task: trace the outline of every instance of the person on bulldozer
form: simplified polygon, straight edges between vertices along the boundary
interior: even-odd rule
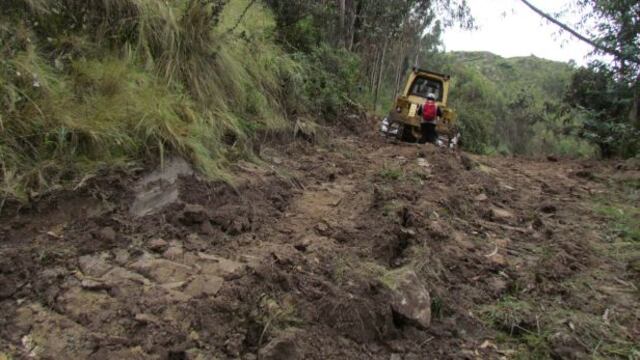
[[[420,145],[427,142],[435,144],[438,138],[437,128],[436,130],[437,119],[443,115],[442,110],[437,106],[435,93],[428,93],[426,103],[418,108],[418,115],[422,116],[421,129],[422,136],[419,140]]]

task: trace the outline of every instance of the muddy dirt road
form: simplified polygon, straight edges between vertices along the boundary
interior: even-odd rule
[[[338,134],[320,145],[298,144],[262,147],[262,164],[237,164],[235,187],[201,180],[181,161],[173,161],[160,172],[108,173],[85,179],[75,192],[49,195],[28,208],[4,207],[0,225],[0,359],[418,359],[607,358],[636,359],[640,357],[640,217],[638,209],[640,168],[632,162],[601,163],[478,157],[440,148],[394,143],[374,135],[364,138]]]

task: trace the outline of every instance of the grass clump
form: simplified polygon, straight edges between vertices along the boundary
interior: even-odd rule
[[[379,177],[386,181],[393,181],[400,180],[404,175],[402,169],[398,168],[389,167],[385,165],[379,173],[378,172]]]
[[[613,198],[597,200],[591,205],[595,213],[603,217],[606,222],[603,231],[603,236],[606,242],[599,246],[601,252],[606,256],[614,259],[618,261],[627,262],[630,268],[636,267],[637,259],[640,259],[640,209],[631,199],[627,198],[630,195],[625,195],[618,199]]]
[[[511,335],[525,333],[531,331],[531,320],[534,308],[531,304],[525,301],[519,300],[510,296],[506,296],[498,302],[494,304],[488,305],[481,310],[481,314],[484,319],[495,327]]]
[[[596,206],[596,211],[602,215],[609,219],[609,228],[611,236],[616,237],[623,241],[629,241],[640,242],[640,209],[634,206],[619,204],[601,204]]]

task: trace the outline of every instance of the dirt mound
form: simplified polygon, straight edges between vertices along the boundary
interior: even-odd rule
[[[626,246],[629,254],[638,249],[619,239],[633,235],[636,212],[625,207],[624,232],[611,233],[609,207],[599,208],[593,197],[623,200],[634,194],[633,169],[615,169],[615,164],[535,161],[478,157],[442,148],[393,143],[370,134],[364,138],[341,134],[325,145],[311,146],[305,142],[260,149],[264,165],[238,163],[234,185],[204,181],[179,160],[152,174],[115,174],[92,179],[76,192],[45,198],[30,207],[3,212],[0,241],[0,355],[35,358],[298,359],[395,359],[450,358],[559,357],[598,353],[604,356],[632,355],[640,335],[638,307],[634,295],[640,283],[634,268],[634,257],[617,257],[608,247]],[[615,173],[611,184],[602,180]],[[592,176],[578,175],[587,170]]]

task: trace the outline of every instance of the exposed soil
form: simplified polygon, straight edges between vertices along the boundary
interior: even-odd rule
[[[627,164],[481,157],[427,145],[399,144],[372,134],[362,137],[339,135],[321,145],[297,144],[261,148],[262,164],[239,163],[236,168],[237,182],[232,186],[204,181],[189,171],[174,171],[169,180],[141,174],[106,174],[87,180],[77,191],[48,197],[25,209],[4,208],[0,225],[0,358],[70,359],[436,359],[563,358],[639,358],[640,333],[640,252],[634,240],[613,232],[614,219],[597,209],[600,204],[637,207],[639,168]],[[631,211],[631,225],[637,219],[638,213]]]

